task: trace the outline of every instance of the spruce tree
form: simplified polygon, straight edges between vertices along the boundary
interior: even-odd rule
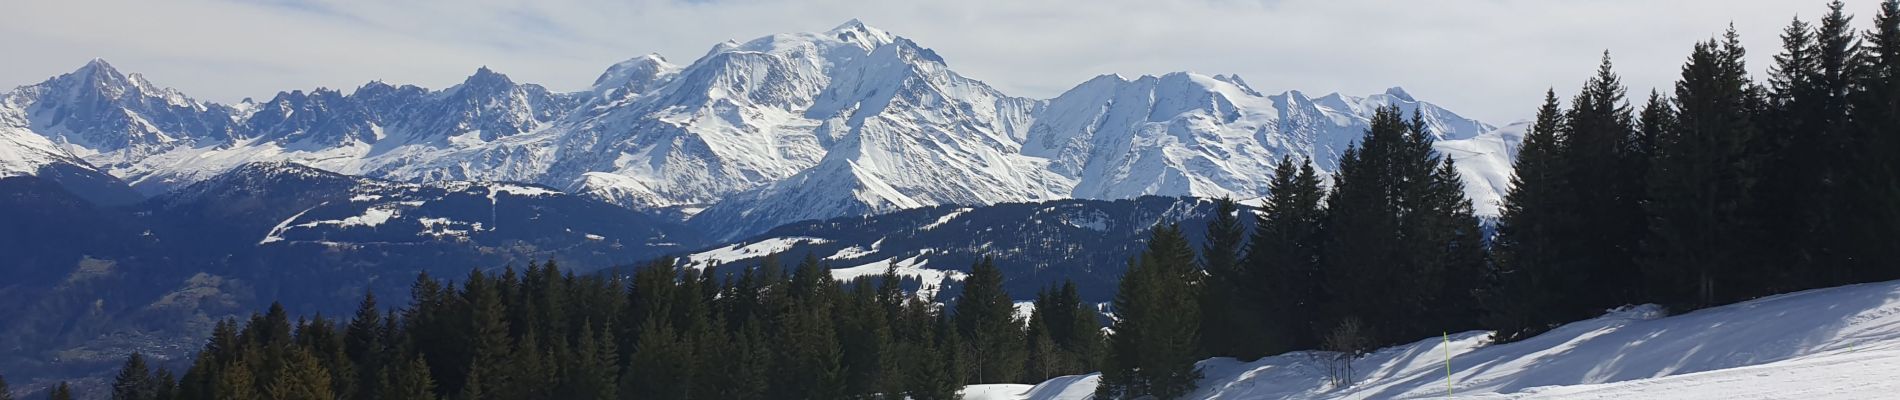
[[[428,365],[424,360],[418,357],[405,361],[396,361],[389,364],[384,368],[376,388],[376,394],[375,398],[385,400],[435,400],[435,384],[429,373]]]
[[[843,304],[844,312],[839,313],[841,329],[842,352],[844,359],[846,394],[853,396],[868,396],[886,391],[889,387],[886,375],[896,368],[897,360],[894,356],[894,347],[889,321],[875,291],[868,280],[858,279],[853,282],[849,302]]]
[[[157,400],[159,383],[154,381],[152,374],[142,354],[135,352],[128,356],[112,385],[111,400]]]
[[[1247,235],[1240,218],[1242,211],[1232,199],[1216,199],[1206,234],[1206,243],[1201,253],[1207,278],[1200,305],[1202,313],[1201,329],[1204,355],[1234,357],[1244,360],[1251,360],[1264,355],[1267,350],[1261,338],[1264,324],[1260,319],[1264,312],[1256,307],[1260,302],[1254,300],[1258,291],[1244,274],[1242,263]]]
[[[809,254],[798,265],[788,286],[787,311],[780,315],[779,328],[783,332],[776,337],[781,340],[778,359],[775,363],[777,370],[769,392],[775,398],[797,399],[816,398],[833,398],[841,395],[843,389],[841,355],[833,315],[835,283],[826,267],[814,256]]]
[[[1170,225],[1156,227],[1145,251],[1124,275],[1114,303],[1116,317],[1109,340],[1110,346],[1096,395],[1103,398],[1145,398],[1172,399],[1181,397],[1193,390],[1202,373],[1196,366],[1200,325],[1197,295],[1202,283],[1194,265],[1194,252],[1178,226]]]
[[[1015,314],[1014,303],[1003,288],[1003,275],[992,258],[986,257],[974,264],[957,300],[955,318],[960,335],[966,342],[970,363],[967,383],[973,384],[1013,382],[1020,377],[1025,360],[1023,323]]]
[[[462,296],[469,310],[467,323],[461,333],[468,336],[470,340],[466,353],[469,361],[467,372],[471,377],[479,375],[480,381],[470,379],[460,390],[464,393],[477,393],[502,396],[513,383],[510,355],[514,352],[508,333],[509,328],[505,319],[506,311],[500,296],[499,282],[488,277],[479,271],[472,271],[464,284]]]
[[[1609,54],[1605,52],[1595,76],[1591,77],[1574,100],[1568,114],[1562,121],[1564,125],[1559,151],[1564,152],[1561,169],[1565,177],[1555,184],[1569,200],[1567,212],[1588,223],[1559,226],[1547,233],[1557,235],[1553,239],[1576,247],[1576,251],[1562,254],[1570,265],[1554,270],[1559,281],[1549,288],[1560,290],[1555,310],[1564,321],[1592,317],[1606,309],[1637,301],[1640,278],[1637,256],[1647,226],[1642,204],[1646,187],[1642,176],[1631,172],[1629,165],[1648,155],[1630,152],[1626,144],[1637,133],[1633,115],[1619,76],[1614,72]]]
[[[1255,231],[1245,265],[1250,284],[1258,295],[1252,300],[1266,317],[1266,331],[1260,340],[1265,346],[1261,353],[1274,354],[1292,350],[1315,348],[1318,344],[1316,333],[1324,294],[1319,269],[1320,233],[1325,211],[1323,204],[1325,192],[1320,179],[1310,161],[1303,161],[1296,167],[1291,157],[1283,157],[1276,167],[1262,212],[1256,219]]]
[[[1650,172],[1648,212],[1652,214],[1645,276],[1662,283],[1657,297],[1680,309],[1693,309],[1745,298],[1753,293],[1751,286],[1759,284],[1760,268],[1757,249],[1759,222],[1753,212],[1756,169],[1761,161],[1749,146],[1759,136],[1754,114],[1762,105],[1758,90],[1749,82],[1738,37],[1731,28],[1724,40],[1698,43],[1684,68],[1674,96],[1676,117],[1672,129],[1657,137],[1657,152]]]
[[[1325,332],[1349,316],[1377,322],[1365,328],[1375,344],[1386,345],[1446,331],[1467,329],[1475,325],[1478,309],[1475,293],[1483,277],[1486,256],[1479,226],[1469,200],[1464,198],[1461,178],[1450,161],[1436,154],[1431,147],[1432,137],[1418,113],[1408,123],[1394,106],[1376,111],[1366,135],[1343,155],[1330,203],[1326,233],[1322,242],[1323,281],[1329,291]]]
[[[4,375],[0,375],[0,400],[13,400],[10,387],[8,385],[4,377]]]
[[[1100,315],[1092,305],[1083,302],[1073,281],[1067,279],[1055,296],[1054,309],[1058,311],[1066,310],[1066,318],[1058,317],[1050,320],[1052,327],[1052,334],[1057,346],[1067,354],[1063,359],[1066,363],[1059,372],[1063,375],[1071,375],[1096,371],[1101,357],[1103,342],[1102,326],[1099,319]]]
[[[178,391],[177,379],[169,369],[161,368],[152,376],[156,387],[154,399],[159,400],[172,400],[177,399]]]
[[[373,293],[366,292],[354,316],[345,330],[343,340],[343,350],[348,360],[354,365],[357,375],[354,379],[365,384],[360,385],[351,393],[342,393],[350,399],[365,400],[373,398],[374,391],[371,384],[375,382],[383,366],[384,349],[382,344],[383,314],[377,307],[376,299]]]
[[[567,358],[567,366],[562,369],[564,375],[562,387],[557,391],[560,398],[593,399],[619,399],[617,379],[620,375],[619,358],[614,338],[604,330],[597,336],[593,323],[583,321],[580,330],[578,344],[573,355]]]
[[[1879,10],[1873,20],[1873,27],[1864,33],[1863,53],[1854,74],[1855,85],[1862,89],[1851,96],[1854,121],[1846,142],[1850,144],[1846,164],[1844,204],[1839,208],[1853,216],[1841,221],[1844,238],[1844,256],[1852,266],[1856,282],[1900,279],[1900,246],[1894,246],[1892,238],[1900,237],[1900,157],[1893,156],[1900,153],[1900,0],[1884,0],[1879,3]]]
[[[1562,305],[1562,296],[1589,289],[1579,277],[1594,267],[1582,263],[1583,244],[1568,236],[1587,224],[1577,213],[1576,199],[1572,196],[1577,188],[1570,180],[1572,167],[1566,149],[1564,113],[1553,91],[1547,91],[1546,98],[1526,136],[1513,167],[1512,185],[1505,197],[1495,242],[1496,268],[1489,280],[1493,286],[1485,298],[1488,313],[1485,324],[1496,332],[1496,340],[1502,342],[1516,340],[1540,333],[1554,325],[1581,317]]]
[[[253,373],[254,368],[249,362],[239,359],[224,365],[212,392],[215,399],[252,399],[261,398],[262,393],[257,389],[259,381]]]
[[[624,398],[640,399],[684,400],[690,392],[692,379],[691,360],[693,356],[690,342],[682,342],[675,333],[670,322],[657,315],[643,325],[632,358],[622,376],[620,392]]]
[[[295,347],[290,350],[286,364],[272,379],[266,392],[269,398],[279,400],[331,400],[336,397],[332,389],[330,374],[310,352],[300,347]]]

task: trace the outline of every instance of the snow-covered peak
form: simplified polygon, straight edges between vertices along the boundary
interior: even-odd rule
[[[898,37],[878,28],[868,26],[855,17],[824,33],[843,41],[854,43],[868,50],[888,44],[894,43]]]
[[[719,53],[736,52],[755,52],[773,54],[792,59],[807,59],[820,62],[841,63],[849,59],[864,55],[880,47],[898,42],[902,38],[883,30],[868,26],[854,19],[831,30],[820,32],[786,33],[770,35],[734,45],[729,42],[715,46],[707,58]]]
[[[1385,90],[1383,94],[1387,95],[1399,100],[1411,102],[1412,101],[1416,101],[1411,94],[1407,92],[1404,88],[1398,86],[1394,86]]]
[[[619,62],[611,66],[594,81],[591,91],[597,97],[611,99],[646,93],[669,80],[683,68],[671,63],[657,53],[650,53]]]

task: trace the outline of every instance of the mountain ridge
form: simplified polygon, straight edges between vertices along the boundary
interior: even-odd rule
[[[1453,144],[1468,181],[1505,181],[1514,140],[1499,140],[1495,127],[1420,100],[1400,87],[1362,97],[1334,93],[1312,99],[1297,90],[1265,95],[1237,76],[1178,72],[1154,76],[1101,75],[1049,100],[1015,97],[954,71],[940,54],[901,36],[852,20],[824,32],[789,33],[717,44],[691,63],[680,66],[652,53],[611,65],[584,91],[555,92],[481,66],[459,84],[440,90],[372,81],[349,92],[324,88],[281,92],[269,100],[228,105],[193,99],[95,59],[76,71],[0,95],[0,102],[1,128],[35,133],[149,196],[178,188],[249,162],[292,161],[344,174],[408,182],[467,180],[532,182],[637,210],[665,211],[724,238],[742,237],[791,222],[949,204],[974,205],[1073,198],[1114,199],[1148,195],[1253,198],[1264,195],[1268,166],[1286,156],[1313,159],[1323,173],[1331,171],[1338,155],[1362,133],[1366,116],[1381,105],[1419,112],[1443,144]],[[1500,196],[1495,185],[1472,185],[1482,214],[1495,208],[1483,200]]]

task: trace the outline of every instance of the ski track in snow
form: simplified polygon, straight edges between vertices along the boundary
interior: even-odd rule
[[[1454,397],[1486,399],[1605,399],[1650,398],[1725,400],[1784,399],[1861,399],[1894,398],[1900,387],[1900,333],[1900,280],[1804,291],[1666,317],[1652,304],[1616,310],[1598,318],[1568,324],[1538,336],[1509,344],[1489,344],[1488,332],[1463,332],[1379,350],[1355,362],[1357,381],[1347,388],[1327,386],[1325,362],[1331,353],[1304,351],[1268,357],[1248,363],[1220,357],[1199,362],[1206,376],[1189,399],[1414,399]],[[1037,385],[974,385],[965,388],[965,400],[1077,400],[1089,398],[1096,386],[1099,374],[1059,377]]]

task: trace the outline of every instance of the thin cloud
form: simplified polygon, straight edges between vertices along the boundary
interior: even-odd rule
[[[1401,85],[1423,98],[1481,119],[1500,122],[1528,117],[1546,87],[1572,91],[1591,73],[1601,50],[1611,50],[1634,93],[1668,87],[1693,42],[1715,36],[1732,21],[1742,32],[1758,73],[1776,50],[1779,30],[1793,14],[1820,15],[1824,1],[1746,0],[1604,0],[1596,1],[1460,0],[1421,1],[1339,0],[1220,1],[1082,0],[719,1],[605,0],[172,0],[5,1],[0,14],[19,16],[0,26],[0,49],[10,60],[0,64],[0,86],[31,84],[99,57],[206,100],[226,102],[310,87],[352,88],[372,79],[446,88],[481,65],[559,90],[581,90],[611,63],[655,51],[678,63],[691,62],[718,41],[747,39],[777,32],[818,31],[855,17],[935,49],[957,70],[1016,95],[1047,98],[1099,74],[1140,75],[1184,70],[1240,74],[1262,91],[1371,93]],[[1850,3],[1862,23],[1871,17],[1872,1]]]

